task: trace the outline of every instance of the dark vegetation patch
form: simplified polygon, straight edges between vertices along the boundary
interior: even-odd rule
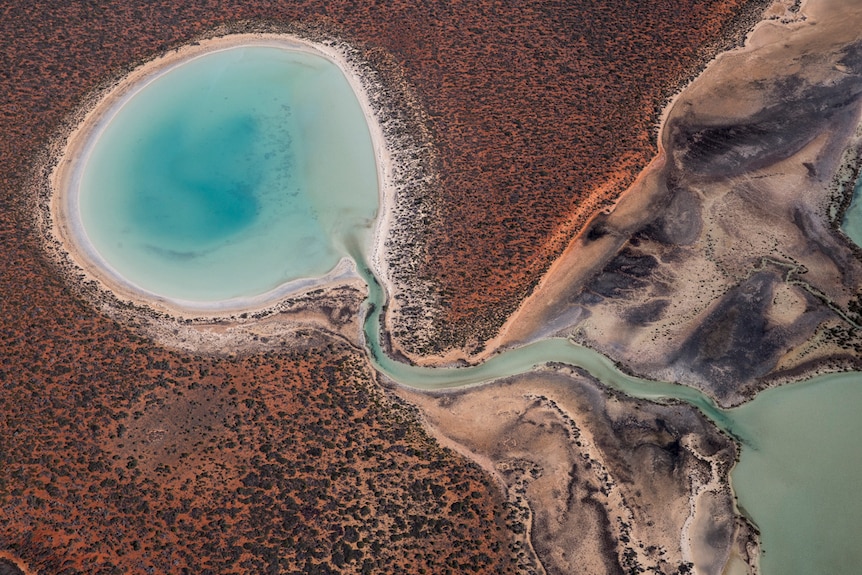
[[[9,560],[4,558],[0,558],[0,575],[25,575],[25,572],[18,567],[15,563]]]

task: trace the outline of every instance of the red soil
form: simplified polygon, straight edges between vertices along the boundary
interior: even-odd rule
[[[321,23],[361,45],[391,52],[422,99],[441,160],[440,218],[432,222],[424,277],[444,290],[450,346],[471,332],[485,334],[518,302],[593,209],[614,198],[589,195],[615,169],[633,175],[652,153],[650,134],[655,103],[699,62],[702,44],[718,37],[743,0],[658,2],[645,13],[642,1],[605,2],[599,7],[569,3],[455,4],[411,2],[200,0],[192,3],[13,0],[0,9],[0,381],[0,546],[40,573],[188,572],[192,573],[357,571],[430,573],[505,572],[509,561],[498,493],[479,470],[435,446],[403,412],[380,397],[358,353],[340,348],[287,352],[235,360],[187,356],[161,349],[97,314],[78,300],[44,259],[26,195],[36,160],[86,95],[140,61],[237,19]]]
[[[321,25],[367,49],[383,48],[402,68],[428,114],[428,126],[439,155],[441,186],[437,192],[437,216],[429,223],[418,280],[441,295],[432,347],[443,349],[490,337],[592,214],[613,202],[656,151],[652,139],[659,104],[727,41],[736,41],[764,0],[664,0],[647,4],[636,0],[610,0],[600,3],[530,1],[507,5],[480,3],[308,1],[276,4],[257,2],[217,2],[213,0],[184,5],[167,3],[89,4],[17,3],[7,7],[3,16],[2,54],[11,65],[4,68],[4,112],[0,129],[13,145],[11,164],[5,172],[21,176],[49,134],[95,85],[128,65],[183,42],[219,24],[244,19]],[[625,174],[615,186],[603,186],[618,172]],[[17,177],[6,193],[16,193]]]
[[[507,538],[499,496],[477,467],[466,466],[428,439],[403,409],[392,405],[379,393],[362,356],[337,346],[238,359],[210,359],[169,354],[116,329],[81,309],[51,320],[47,313],[53,306],[36,296],[32,307],[17,310],[35,320],[29,330],[3,332],[4,365],[0,398],[0,549],[10,550],[38,573],[90,573],[141,572],[150,567],[161,573],[366,572],[499,572],[508,569]],[[9,370],[18,356],[27,362]]]

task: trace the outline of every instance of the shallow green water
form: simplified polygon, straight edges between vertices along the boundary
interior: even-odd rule
[[[845,213],[842,225],[842,229],[857,245],[862,246],[862,178],[856,184],[852,201],[848,209]]]
[[[259,295],[293,279],[324,275],[343,255],[343,234],[370,230],[379,203],[374,153],[364,114],[348,82],[336,65],[321,56],[274,47],[253,46],[227,49],[193,59],[162,74],[134,94],[119,110],[114,111],[89,153],[80,178],[80,218],[90,242],[117,274],[143,289],[169,298],[201,302]]]
[[[764,554],[761,560],[762,575],[858,574],[862,560],[862,500],[857,491],[862,482],[862,373],[833,374],[763,392],[752,402],[731,410],[720,410],[712,400],[693,388],[642,379],[619,372],[608,358],[563,339],[548,339],[498,355],[476,367],[430,369],[410,366],[392,360],[381,351],[379,306],[382,301],[382,292],[366,266],[363,271],[371,287],[369,299],[376,311],[368,316],[365,330],[366,342],[379,370],[395,381],[414,388],[434,390],[468,386],[529,371],[536,366],[555,361],[581,367],[604,384],[634,397],[653,400],[679,399],[696,406],[720,428],[734,436],[741,445],[741,459],[730,478],[741,509],[749,515],[761,531]]]
[[[757,522],[762,531],[764,553],[760,561],[764,575],[857,574],[862,570],[862,497],[858,494],[862,481],[862,373],[849,373],[824,376],[802,383],[763,392],[755,400],[731,411],[734,432],[743,438],[744,443],[740,461],[731,476],[740,506]]]

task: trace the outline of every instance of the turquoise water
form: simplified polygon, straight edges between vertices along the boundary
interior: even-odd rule
[[[343,257],[344,234],[369,234],[378,207],[378,184],[372,143],[364,114],[350,85],[337,65],[320,56],[276,47],[247,46],[202,55],[162,74],[135,93],[109,120],[93,146],[80,177],[80,220],[93,247],[118,275],[145,290],[173,299],[202,302],[260,295],[294,279],[324,275]]]
[[[856,184],[851,204],[845,213],[842,225],[843,230],[857,245],[862,246],[862,178]]]
[[[741,459],[732,474],[732,483],[740,505],[760,527],[762,534],[761,568],[764,575],[859,574],[862,567],[862,501],[859,492],[862,479],[862,373],[825,375],[806,382],[763,392],[752,401],[729,412],[734,422],[733,429],[743,440]]]

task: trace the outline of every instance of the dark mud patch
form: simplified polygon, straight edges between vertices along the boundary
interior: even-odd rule
[[[669,125],[669,139],[676,170],[689,178],[726,179],[761,169],[793,156],[833,123],[852,123],[858,108],[859,97],[862,92],[859,76],[862,70],[851,70],[848,75],[830,84],[810,85],[797,75],[778,78],[766,91],[769,105],[747,118],[733,119],[725,124],[713,119],[706,122],[683,116]],[[847,55],[845,60],[857,66],[858,58]]]
[[[785,281],[778,271],[765,270],[756,273],[728,292],[682,345],[671,363],[680,370],[693,375],[696,380],[705,384],[720,403],[725,403],[774,369],[782,355],[803,339],[829,314],[829,310],[813,297],[807,297],[807,309],[792,325],[776,326],[768,322],[768,313],[772,305],[776,286]]]
[[[653,255],[641,254],[629,249],[625,249],[605,266],[604,270],[587,284],[585,292],[581,297],[582,303],[602,301],[595,296],[602,298],[616,298],[624,296],[629,292],[640,289],[647,285],[646,280],[658,265],[658,261]]]
[[[657,299],[635,307],[628,309],[623,312],[623,316],[626,321],[632,324],[639,325],[646,325],[655,322],[663,316],[663,313],[670,303],[669,299]]]
[[[686,246],[695,242],[700,235],[702,228],[702,209],[700,200],[693,192],[682,188],[676,188],[671,192],[667,206],[661,211],[661,215],[652,222],[642,231],[642,235],[664,244]]]

